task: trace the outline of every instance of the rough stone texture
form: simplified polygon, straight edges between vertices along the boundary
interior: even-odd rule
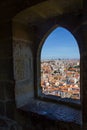
[[[0,102],[0,115],[5,115],[5,102],[1,101]]]
[[[15,86],[15,94],[16,102],[18,107],[23,105],[27,103],[30,97],[33,97],[34,93],[33,95],[33,87],[34,89],[33,85],[34,87],[33,82],[33,59],[30,47],[29,46],[29,42],[21,40],[17,40],[17,39],[13,41],[13,48],[14,64],[14,70]]]
[[[10,100],[14,99],[14,91],[15,93],[14,88],[14,81],[0,81],[0,100],[8,100],[12,99]]]
[[[87,8],[85,3],[85,9],[81,8],[83,0],[59,0],[51,6],[48,1],[42,5],[47,5],[41,9],[40,2],[44,0],[7,0],[1,0],[0,3],[0,115],[5,116],[0,118],[0,130],[72,130],[87,130],[87,86],[87,69],[86,64],[87,54],[87,28],[83,29],[82,24],[87,24]],[[40,81],[39,73],[38,75],[37,72],[40,68],[37,69],[37,65],[39,64],[39,59],[38,61],[40,54],[40,48],[47,35],[49,35],[51,29],[55,28],[56,24],[58,26],[60,25],[70,30],[76,37],[79,44],[81,56],[81,83],[82,115],[80,111],[71,109],[71,111],[65,107],[58,106],[56,107],[49,105],[46,108],[42,103],[32,102],[32,107],[30,103],[26,107],[26,111],[22,110],[18,110],[17,108],[20,104],[25,105],[23,104],[28,103],[28,99],[34,94],[31,94],[33,86],[33,84],[36,92],[37,88],[37,80]],[[25,22],[19,19],[19,25],[15,27],[14,25],[16,35],[15,36],[18,40],[12,41],[13,36],[11,36],[15,33],[11,31],[13,30],[12,23],[13,17],[18,13],[24,9],[28,7],[32,6],[38,2],[41,10],[36,11],[34,7],[30,12],[30,15],[26,14],[21,18],[27,20],[27,27],[19,26],[21,22]],[[30,69],[28,61],[31,61],[31,65],[34,69],[33,72],[27,73]],[[51,17],[51,14],[55,15],[55,10],[59,15],[58,17],[52,16],[49,20],[49,16]],[[28,30],[28,26],[33,26],[33,33]],[[82,129],[81,128],[81,121],[80,123],[81,115],[83,119],[82,122]],[[34,42],[30,43],[28,40],[32,38]],[[15,54],[16,57],[14,57],[14,49],[19,54]],[[30,45],[32,49],[33,48],[31,52],[33,53],[31,57],[30,50]],[[29,42],[29,46],[25,45],[27,40]],[[18,42],[18,46],[14,47],[14,41],[16,46]],[[16,81],[14,86],[14,77]],[[30,112],[29,113],[29,109],[32,110],[34,111]],[[53,114],[54,112],[57,113],[55,116]],[[49,11],[49,8],[54,10]],[[29,78],[32,78],[32,81],[29,80]],[[31,21],[35,20],[34,23]],[[27,54],[26,50],[29,51]],[[39,54],[37,54],[37,49],[38,51]],[[32,62],[32,58],[33,60],[35,62]],[[45,111],[42,111],[42,107],[43,109]],[[34,80],[33,77],[33,73],[34,75]],[[55,2],[54,0],[51,2]],[[29,77],[27,81],[28,75]],[[10,119],[6,118],[9,117]],[[56,11],[55,9],[56,5]],[[80,28],[80,30],[77,29]],[[13,74],[14,71],[14,76]],[[60,10],[60,14],[59,13]],[[28,69],[29,66],[29,70]]]
[[[84,63],[83,74],[84,78],[83,76],[84,80],[83,85],[84,83],[83,92],[83,98],[82,103],[83,101],[83,108],[82,106],[83,110],[82,113],[83,111],[83,118],[84,126],[84,130],[86,130],[87,128],[87,102],[86,104],[87,98],[87,75],[86,77],[87,73],[87,64],[86,66],[87,62],[86,60],[87,58],[87,51],[85,51],[84,56]],[[85,21],[85,24],[83,26],[83,36],[84,40],[83,41],[85,45],[85,50],[87,50],[87,24]],[[87,18],[86,17],[86,19],[87,19]]]
[[[20,124],[13,120],[8,119],[10,118],[3,117],[5,118],[0,117],[0,130],[49,130],[47,129],[52,130],[71,130],[69,129],[73,130],[73,128],[76,130],[80,130],[80,127],[75,125],[72,124],[74,123],[65,124],[64,122],[60,122],[58,123],[44,118],[33,114],[28,115],[30,116],[31,120],[31,122],[27,122],[26,124]]]
[[[13,43],[13,48],[14,62],[14,77],[16,81],[24,80],[28,79],[28,81],[30,77],[32,79],[33,78],[32,75],[32,66],[33,64],[32,61],[33,63],[32,58],[32,53],[29,46],[29,42],[20,40],[14,40]]]
[[[78,110],[74,108],[63,105],[52,103],[47,102],[38,100],[30,99],[30,100],[27,105],[26,105],[23,107],[21,107],[21,110],[28,112],[30,111],[37,114],[37,115],[41,115],[49,119],[54,120],[57,122],[60,121],[70,123],[74,123],[78,125],[82,125],[82,117],[81,110]]]
[[[0,116],[0,130],[22,130],[22,127],[21,126],[17,124],[17,122],[8,118]]]

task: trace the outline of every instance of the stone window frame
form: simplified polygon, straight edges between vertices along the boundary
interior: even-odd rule
[[[45,39],[46,39],[47,35],[49,35],[50,31],[55,28],[55,25],[51,30],[49,29],[48,33],[42,37],[40,38],[39,36],[40,39],[38,43],[39,43],[37,47],[35,46],[36,51],[35,52],[32,51],[33,54],[34,52],[33,58],[33,66],[34,72],[33,70],[34,78],[34,86],[31,87],[34,87],[33,93],[35,94],[33,96],[28,98],[28,102],[23,104],[23,106],[18,107],[16,106],[18,111],[19,110],[20,110],[27,113],[34,113],[38,115],[42,116],[54,121],[58,122],[73,123],[77,125],[81,128],[82,124],[82,117],[81,104],[80,106],[75,104],[76,103],[71,103],[62,101],[60,100],[61,101],[52,100],[52,97],[51,100],[48,100],[48,98],[46,98],[38,96],[39,93],[40,95],[41,90],[37,87],[41,88],[40,85],[40,56],[41,48],[40,48]],[[67,118],[71,115],[72,115],[71,118]],[[38,40],[39,39],[36,39],[36,44]],[[43,29],[42,30],[43,32]]]
[[[66,99],[60,98],[56,96],[49,95],[45,95],[41,93],[41,88],[40,84],[41,80],[41,71],[40,73],[41,67],[41,59],[40,61],[41,57],[41,51],[42,47],[45,42],[45,41],[47,38],[52,32],[53,31],[57,28],[59,27],[63,27],[64,28],[70,32],[77,42],[78,47],[80,56],[80,64],[82,62],[81,59],[80,47],[78,43],[79,41],[78,37],[77,36],[76,31],[75,33],[71,33],[73,32],[71,31],[64,26],[63,25],[61,26],[60,24],[60,26],[56,24],[57,25],[55,25],[50,29],[48,31],[41,40],[40,43],[39,48],[38,46],[37,60],[36,58],[37,62],[36,60],[37,64],[37,69],[36,67],[37,71],[37,90],[36,97],[41,100],[50,102],[63,104],[77,108],[80,108],[81,110],[81,99],[82,99],[81,95],[82,97],[81,92],[82,94],[81,90],[82,86],[81,88],[82,85],[81,80],[82,80],[82,76],[81,71],[82,65],[80,65],[80,100],[78,101],[73,100],[75,99]]]

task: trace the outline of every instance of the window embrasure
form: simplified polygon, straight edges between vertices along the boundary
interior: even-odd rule
[[[73,102],[77,104],[80,103],[80,58],[78,45],[75,39],[71,33],[67,30],[65,28],[59,27],[58,27],[48,36],[43,45],[41,50],[40,65],[40,72],[41,80],[40,82],[41,92],[40,96],[56,100]]]

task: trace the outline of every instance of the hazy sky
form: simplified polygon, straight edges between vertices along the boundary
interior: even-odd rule
[[[47,38],[44,43],[42,47],[41,55],[41,59],[56,58],[70,58],[68,59],[75,58],[80,58],[79,50],[77,42],[71,33],[67,30],[61,27],[56,28],[52,33],[51,31],[51,33]]]

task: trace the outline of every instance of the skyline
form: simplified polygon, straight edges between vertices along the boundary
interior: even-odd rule
[[[66,29],[61,27],[58,27],[52,31],[45,41],[42,47],[41,54],[41,59],[59,59],[57,58],[64,59],[80,59],[80,57],[78,45],[76,40],[72,34],[67,30]]]

